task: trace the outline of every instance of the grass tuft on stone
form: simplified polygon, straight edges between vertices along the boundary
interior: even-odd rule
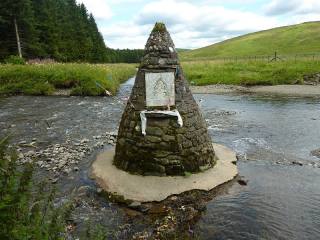
[[[157,22],[154,27],[152,31],[153,32],[163,32],[167,31],[165,24],[161,22]]]

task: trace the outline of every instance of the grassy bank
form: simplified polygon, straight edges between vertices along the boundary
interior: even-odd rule
[[[245,85],[245,86],[258,85],[298,84],[303,84],[303,75],[320,72],[320,62],[316,61],[289,61],[267,62],[259,61],[235,62],[231,63],[219,61],[195,61],[193,62],[183,62],[182,65],[187,78],[192,84],[197,85],[222,84]]]
[[[84,95],[95,96],[104,94],[103,88],[108,90],[113,93],[117,91],[119,84],[135,74],[135,65],[131,64],[103,64],[99,65],[87,64],[57,64],[35,65],[6,65],[0,65],[0,94],[16,94],[39,95],[49,95],[59,88],[66,88],[71,89],[71,95]]]
[[[92,96],[103,95],[106,89],[114,94],[121,83],[135,74],[135,65],[127,64],[105,64],[101,65],[85,64],[48,64],[46,65],[0,65],[0,94],[50,95],[57,89],[65,88],[70,89],[72,95]],[[188,80],[195,85],[223,84],[244,85],[248,86],[255,85],[267,85],[290,84],[303,83],[303,75],[320,72],[320,62],[309,60],[300,60],[298,61],[281,61],[268,63],[264,61],[246,61],[234,62],[212,61],[201,61],[183,62],[182,64]]]

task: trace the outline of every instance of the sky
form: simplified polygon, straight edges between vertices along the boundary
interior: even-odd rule
[[[99,30],[103,36],[108,47],[122,49],[127,48],[132,49],[136,48],[143,49],[149,35],[155,22],[164,22],[166,25],[174,41],[177,48],[195,49],[248,33],[272,28],[282,26],[300,23],[308,21],[320,21],[320,0],[80,0],[79,0],[76,1],[84,3],[90,13],[94,14]]]

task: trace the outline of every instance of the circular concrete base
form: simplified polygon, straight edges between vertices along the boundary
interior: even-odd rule
[[[179,176],[169,176],[165,177],[133,175],[117,168],[113,165],[114,149],[99,154],[92,166],[92,170],[91,175],[104,190],[113,194],[119,195],[125,197],[123,199],[144,202],[161,201],[172,195],[178,194],[192,190],[204,190],[208,191],[220,185],[233,179],[238,173],[236,165],[231,162],[236,161],[236,155],[233,151],[226,147],[218,144],[213,144],[216,155],[219,159],[214,167],[204,172],[193,174],[187,177]]]

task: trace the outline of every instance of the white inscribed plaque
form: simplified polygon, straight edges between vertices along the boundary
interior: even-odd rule
[[[175,105],[175,91],[174,78],[175,80],[174,72],[163,72],[159,73],[145,73],[146,97],[146,105],[150,107],[155,106],[170,106]]]

